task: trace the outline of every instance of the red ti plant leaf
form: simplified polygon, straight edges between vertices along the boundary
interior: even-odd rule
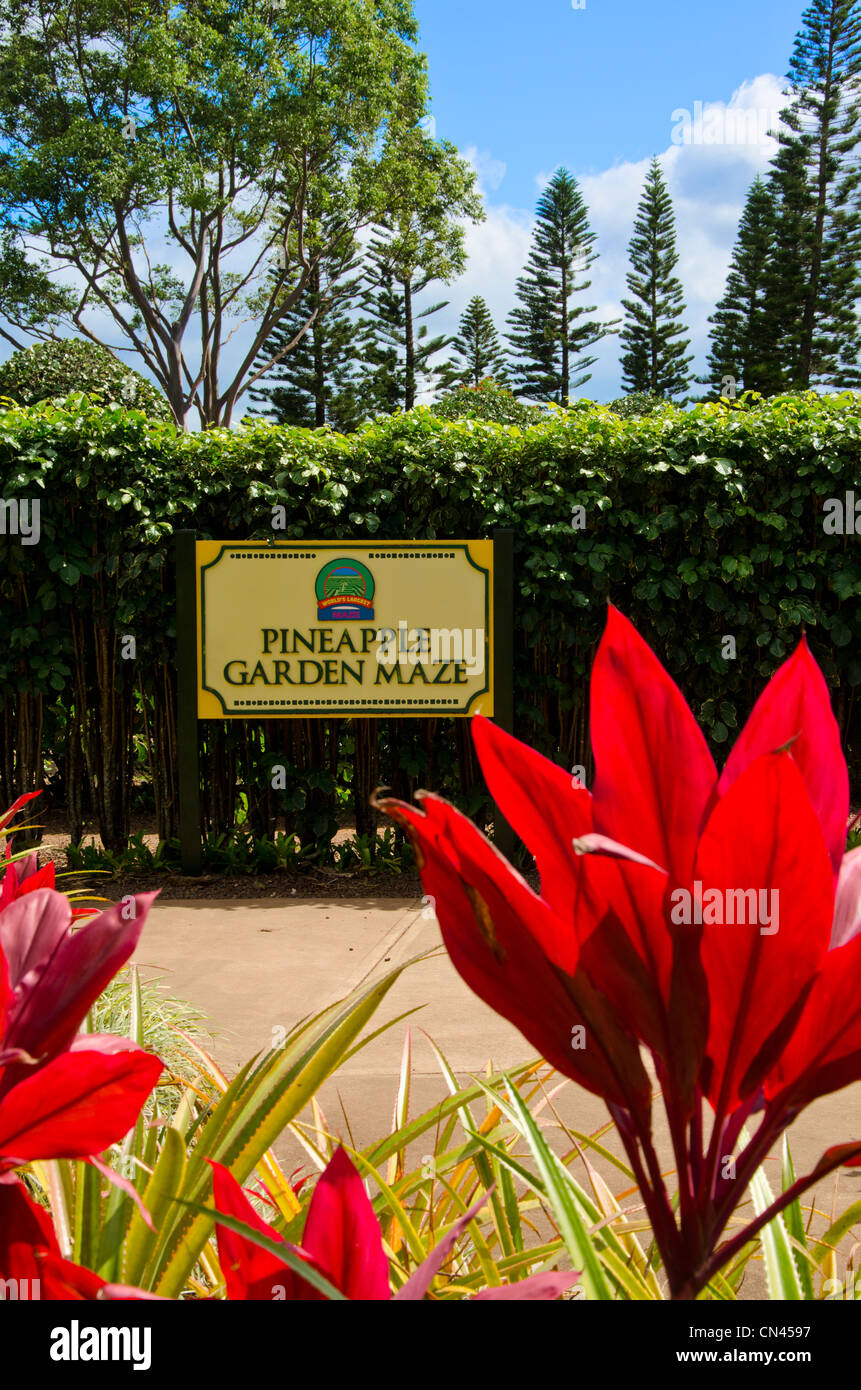
[[[127,921],[119,905],[73,932],[67,899],[49,889],[39,889],[14,901],[0,913],[0,1173],[36,1159],[90,1157],[122,1138],[134,1123],[162,1068],[161,1062],[125,1039],[74,1036],[90,1005],[134,949],[153,894],[133,900]]]
[[[459,1239],[469,1224],[478,1214],[494,1190],[494,1183],[479,1200],[454,1222],[448,1231],[395,1295],[395,1301],[419,1301],[424,1299],[437,1275],[453,1253]],[[514,1284],[489,1287],[473,1295],[471,1301],[505,1300],[510,1301],[545,1301],[557,1299],[580,1279],[581,1271],[568,1272],[548,1272],[529,1277]]]
[[[0,1181],[0,1281],[14,1281],[19,1291],[25,1280],[28,1291],[34,1291],[29,1295],[44,1301],[75,1301],[107,1298],[133,1300],[158,1298],[139,1289],[109,1284],[97,1274],[62,1257],[49,1214],[30,1198],[20,1180]]]
[[[102,1151],[122,1139],[135,1122],[162,1069],[162,1062],[128,1041],[121,1051],[115,1038],[112,1053],[86,1049],[62,1053],[5,1092],[0,1101],[0,1173],[36,1159],[65,1158],[84,1158]]]
[[[55,867],[53,862],[48,862],[41,870],[37,866],[37,855],[33,853],[22,860],[8,863],[0,885],[0,913],[16,898],[40,888],[55,889]],[[11,851],[7,845],[7,861],[10,857]]]
[[[857,1081],[861,1070],[861,936],[856,935],[843,946],[828,950],[798,1025],[767,1079],[765,1087],[766,1095],[775,1105],[797,1109],[820,1096]]]
[[[41,795],[40,791],[25,793],[18,797],[14,803],[0,816],[0,832],[4,831],[19,810],[26,804],[37,796]]]
[[[575,975],[579,949],[599,926],[607,927],[610,914],[622,924],[655,984],[668,992],[672,967],[672,942],[663,922],[662,903],[666,875],[640,856],[593,833],[591,794],[564,770],[480,716],[473,721],[472,732],[485,780],[493,797],[534,856],[540,878],[541,896],[565,928],[542,936],[542,943],[551,962],[567,975]],[[615,861],[604,854],[612,850],[642,861],[647,870],[641,873],[620,873]],[[642,993],[637,1000],[647,1007],[651,1001]],[[629,1012],[632,1003],[629,996],[621,1005]]]
[[[835,897],[834,919],[832,924],[831,947],[835,948],[844,945],[861,932],[861,846],[845,855],[841,865]]]
[[[678,688],[630,624],[612,608],[591,676],[592,747],[597,768],[594,795],[571,785],[568,774],[480,720],[474,736],[490,790],[506,817],[533,853],[541,881],[540,896],[490,847],[472,823],[434,796],[421,795],[421,809],[390,801],[379,804],[407,829],[451,959],[472,990],[517,1026],[557,1069],[604,1097],[613,1115],[646,1205],[674,1298],[696,1297],[725,1259],[787,1202],[786,1193],[723,1246],[720,1239],[755,1170],[801,1107],[817,1096],[861,1078],[861,851],[844,856],[848,808],[847,777],[825,683],[804,642],[778,672],[756,706],[719,780],[704,740]],[[637,1053],[641,1044],[651,1049],[660,1084],[679,1183],[678,1208],[672,1205],[652,1142],[648,1084]],[[589,1052],[577,1056],[565,1044],[578,1023],[586,1026]],[[728,1168],[721,1159],[734,1152],[751,1117],[759,1126]],[[830,1166],[855,1160],[858,1145],[830,1149]],[[716,1112],[708,1139],[702,1113],[707,1099]]]
[[[330,1281],[350,1299],[381,1300],[390,1297],[388,1266],[382,1246],[379,1225],[359,1174],[343,1149],[338,1148],[314,1190],[303,1233],[303,1248]]]
[[[303,1258],[351,1301],[382,1301],[391,1299],[388,1264],[378,1222],[358,1172],[342,1148],[338,1149],[316,1184],[307,1213],[301,1248],[286,1245],[275,1229],[259,1217],[240,1186],[224,1166],[210,1159],[213,1170],[213,1196],[217,1211],[237,1219]],[[323,1301],[325,1296],[273,1253],[215,1221],[219,1257],[229,1300]],[[474,1219],[490,1194],[486,1194],[457,1221],[394,1297],[396,1301],[422,1301],[468,1223]],[[474,1298],[541,1300],[556,1299],[579,1279],[579,1273],[550,1273],[535,1276],[512,1286],[480,1292]]]
[[[0,947],[8,959],[14,998],[7,1020],[5,1046],[20,1048],[36,1058],[52,1056],[68,1047],[91,1005],[133,953],[155,894],[139,894],[129,902],[119,903],[73,930],[71,912],[67,899],[48,889],[41,889],[15,900],[0,915]]]
[[[742,771],[761,755],[787,747],[802,774],[810,801],[817,815],[830,857],[834,875],[838,875],[845,850],[849,803],[848,771],[841,751],[839,729],[833,714],[827,685],[804,637],[792,657],[780,667],[760,697],[730,754],[719,784],[718,794],[723,796]]]
[[[384,1300],[390,1297],[388,1265],[383,1249],[379,1225],[359,1174],[340,1147],[317,1182],[308,1211],[300,1254],[349,1299],[357,1300]],[[216,1227],[219,1256],[230,1299],[325,1301],[324,1295],[271,1253],[217,1223]],[[211,1161],[214,1173],[213,1192],[216,1209],[240,1219],[275,1240],[281,1240],[277,1232],[257,1215],[238,1183],[222,1164]]]
[[[382,800],[377,804],[406,827],[415,848],[425,890],[433,898],[444,941],[454,966],[474,993],[514,1024],[557,1069],[619,1105],[636,1109],[644,1119],[650,1109],[651,1087],[635,1042],[625,1030],[614,1026],[610,1001],[600,998],[579,970],[572,974],[558,968],[556,961],[575,957],[574,924],[559,918],[469,821],[440,797],[421,795],[422,810],[397,801]]]
[[[53,1254],[41,1254],[37,1257],[41,1272],[41,1296],[43,1300],[58,1301],[167,1301],[160,1296],[133,1286],[109,1283],[89,1269]]]
[[[216,1223],[217,1248],[228,1299],[232,1301],[269,1301],[281,1297],[293,1300],[307,1298],[312,1287],[296,1275],[292,1267],[287,1265],[274,1254],[221,1224]],[[281,1241],[280,1233],[259,1216],[239,1184],[226,1167],[215,1160],[209,1160],[213,1169],[213,1201],[217,1210],[225,1215],[234,1217],[273,1240]]]
[[[592,746],[596,768],[593,798],[594,830],[636,850],[666,870],[676,881],[687,882],[705,813],[717,783],[717,772],[703,735],[676,684],[628,620],[610,606],[606,631],[595,658],[590,687]]]
[[[574,1286],[579,1280],[580,1272],[568,1273],[546,1272],[531,1276],[516,1283],[485,1288],[473,1296],[473,1301],[555,1301]]]
[[[60,1252],[49,1213],[29,1197],[23,1184],[16,1179],[0,1180],[0,1280],[14,1280],[19,1286],[26,1281],[28,1289],[32,1281],[41,1278],[41,1271],[36,1252]]]
[[[573,975],[577,960],[577,931],[584,928],[579,900],[586,887],[584,859],[575,852],[573,841],[592,831],[591,796],[566,771],[480,716],[472,722],[472,735],[488,789],[509,820],[512,827],[535,856],[541,883],[541,896],[562,921],[572,922],[575,929],[556,940],[555,964]]]
[[[0,914],[0,946],[6,961],[12,988],[21,986],[27,977],[38,978],[46,963],[68,933],[71,921],[68,900],[60,893],[47,890],[33,895],[27,902],[11,901]]]
[[[806,795],[800,771],[786,753],[761,756],[740,775],[714,809],[698,847],[693,885],[689,885],[687,902],[694,906],[700,900],[701,929],[701,956],[708,984],[710,1011],[708,1053],[712,1068],[705,1087],[712,1103],[721,1113],[734,1109],[760,1085],[787,1041],[829,945],[834,888],[828,858],[815,813]]]

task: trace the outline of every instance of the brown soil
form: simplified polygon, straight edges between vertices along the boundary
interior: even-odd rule
[[[96,878],[93,874],[77,875],[62,880],[63,888],[85,888],[94,894],[114,902],[129,894],[159,891],[163,900],[188,900],[286,898],[421,898],[423,891],[418,876],[390,874],[350,874],[318,870],[314,872],[232,876],[210,875],[191,877],[176,873],[163,873],[124,875],[117,878]]]
[[[273,897],[372,898],[421,898],[423,890],[417,873],[401,874],[392,872],[338,871],[328,867],[310,867],[303,872],[287,871],[264,874],[221,875],[211,873],[196,877],[165,871],[150,873],[139,871],[115,876],[103,872],[68,873],[66,850],[69,841],[68,828],[61,817],[49,813],[43,819],[44,830],[39,851],[39,864],[54,861],[58,873],[66,875],[59,886],[69,890],[87,890],[94,900],[101,898],[118,901],[126,894],[159,891],[164,900],[248,899]],[[132,823],[132,833],[143,832],[145,843],[154,851],[159,841],[147,819]],[[100,844],[98,834],[92,826],[84,834],[84,844]],[[353,828],[344,826],[336,833],[335,841],[351,838]]]
[[[90,900],[106,899],[114,902],[129,894],[158,891],[164,901],[229,899],[288,898],[422,898],[423,890],[419,874],[387,871],[338,871],[330,867],[310,866],[302,872],[287,870],[275,873],[227,875],[207,873],[197,878],[166,870],[150,873],[138,871],[115,876],[105,872],[68,873],[66,851],[69,840],[68,826],[58,813],[47,813],[41,823],[44,827],[39,853],[40,865],[53,860],[59,874],[64,874],[59,886],[68,891],[86,891]],[[132,833],[143,833],[145,842],[154,852],[159,842],[148,819],[137,818],[132,821]],[[88,826],[83,837],[84,844],[101,844],[95,827]],[[337,843],[351,838],[354,828],[346,824],[333,837]],[[526,874],[532,886],[537,888],[537,874]]]

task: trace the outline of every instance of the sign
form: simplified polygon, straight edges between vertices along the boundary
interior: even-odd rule
[[[434,543],[246,542],[195,541],[195,566],[197,606],[197,718],[460,717],[494,714],[494,642],[493,541],[473,540]]]
[[[513,731],[514,590],[513,531],[497,527],[491,540],[428,542],[317,542],[287,543],[198,541],[192,530],[175,534],[176,588],[177,759],[182,867],[187,875],[201,872],[202,836],[199,720],[212,719],[492,716],[501,729]],[[496,842],[502,853],[514,854],[515,836],[496,808]]]

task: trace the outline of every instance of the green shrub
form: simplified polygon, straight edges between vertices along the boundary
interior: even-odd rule
[[[85,392],[94,405],[105,406],[118,401],[130,409],[138,409],[154,419],[169,420],[171,415],[166,399],[146,378],[126,365],[107,349],[85,340],[65,339],[38,343],[29,348],[16,351],[5,363],[0,364],[0,396],[9,398],[24,407],[49,399],[64,399],[73,393]]]
[[[651,415],[669,403],[661,397],[650,392],[633,392],[611,402],[608,408],[622,419],[627,419]]]
[[[461,386],[444,396],[430,408],[438,419],[451,421],[468,418],[495,422],[506,425],[514,425],[524,428],[538,423],[546,413],[539,407],[527,405],[519,401],[511,391],[488,378],[475,387]]]
[[[288,517],[283,539],[438,539],[489,535],[497,525],[515,531],[516,731],[562,763],[591,768],[587,738],[588,676],[609,599],[629,615],[680,684],[721,758],[764,683],[805,632],[829,682],[857,793],[861,771],[861,534],[828,535],[823,526],[825,500],[860,492],[861,406],[853,395],[825,398],[812,394],[676,409],[624,420],[608,408],[583,401],[522,430],[467,418],[445,423],[427,407],[371,423],[348,437],[251,421],[239,429],[185,434],[122,409],[100,410],[84,400],[0,411],[0,497],[43,497],[40,545],[24,546],[0,535],[0,587],[5,621],[0,680],[8,747],[0,750],[0,802],[8,804],[18,789],[3,782],[14,762],[16,730],[43,729],[43,752],[57,763],[57,797],[71,807],[85,800],[121,849],[127,841],[127,772],[133,735],[147,744],[160,835],[175,836],[172,532],[190,527],[202,537],[271,539],[272,506],[283,503]],[[462,722],[417,720],[202,723],[205,825],[214,836],[232,829],[241,803],[252,836],[272,840],[275,815],[306,849],[329,844],[333,815],[356,814],[360,836],[373,832],[367,801],[377,783],[406,794],[429,784],[478,817],[485,797]],[[105,664],[105,633],[136,635],[137,660]],[[275,752],[291,766],[288,791],[258,793]]]

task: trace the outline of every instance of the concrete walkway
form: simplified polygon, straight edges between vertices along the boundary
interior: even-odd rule
[[[405,899],[263,900],[157,903],[146,924],[135,961],[156,971],[175,995],[190,1000],[207,1013],[218,1036],[214,1052],[228,1074],[251,1055],[267,1047],[300,1019],[347,995],[364,981],[439,944],[439,926],[418,901]],[[446,1098],[447,1089],[422,1029],[434,1039],[461,1081],[484,1070],[489,1058],[498,1068],[528,1061],[535,1053],[519,1033],[476,998],[461,981],[443,952],[404,971],[373,1018],[372,1029],[412,1008],[420,1009],[409,1021],[413,1038],[413,1088],[410,1114],[415,1116]],[[352,1058],[318,1094],[330,1129],[359,1147],[390,1132],[406,1024],[402,1021]],[[811,1106],[792,1127],[790,1139],[797,1174],[808,1171],[829,1145],[861,1136],[861,1083]],[[571,1127],[593,1134],[608,1117],[601,1100],[570,1083],[560,1099],[559,1112]],[[832,1177],[817,1192],[817,1207],[829,1216],[861,1197],[861,1170],[841,1170],[837,1191]],[[308,1160],[296,1142],[287,1136],[275,1148],[288,1170]],[[656,1135],[661,1161],[673,1168],[665,1135]],[[766,1165],[773,1187],[779,1187],[779,1154]]]
[[[215,1056],[229,1074],[253,1053],[269,1047],[301,1018],[318,1011],[396,965],[440,945],[437,921],[416,900],[375,900],[230,900],[222,902],[157,904],[147,921],[135,961],[161,974],[172,992],[205,1010],[218,1036]],[[419,1010],[409,1020],[414,1041],[414,1114],[447,1095],[441,1073],[421,1030],[432,1037],[460,1077],[482,1070],[490,1058],[499,1067],[527,1061],[534,1053],[518,1032],[470,993],[443,953],[412,966],[400,977],[372,1020],[371,1030],[411,1009]],[[402,1021],[347,1062],[319,1094],[330,1125],[347,1138],[341,1099],[356,1143],[364,1145],[390,1130],[406,1025]]]

